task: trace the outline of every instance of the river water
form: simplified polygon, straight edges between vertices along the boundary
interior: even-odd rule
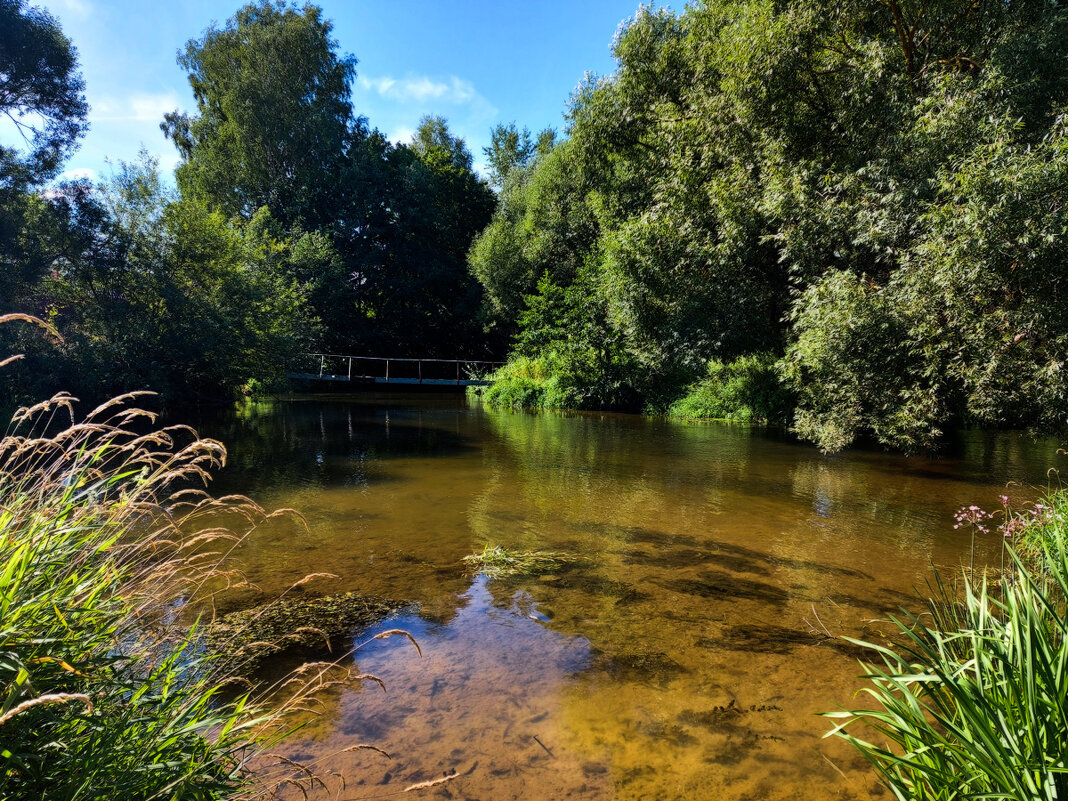
[[[631,416],[528,414],[488,410],[456,396],[300,400],[250,406],[223,420],[202,420],[201,432],[224,440],[231,454],[215,490],[246,493],[265,506],[297,508],[308,525],[285,520],[255,532],[239,558],[250,579],[270,598],[313,571],[335,574],[305,588],[332,593],[353,590],[419,604],[376,629],[402,628],[415,635],[423,656],[401,638],[368,641],[354,655],[357,669],[380,676],[388,689],[358,681],[327,692],[324,711],[290,742],[287,753],[345,778],[341,799],[388,798],[414,783],[457,772],[459,777],[421,795],[489,801],[512,799],[869,799],[883,796],[868,765],[839,740],[822,738],[830,723],[818,714],[862,702],[856,650],[827,634],[879,638],[887,615],[914,603],[934,564],[957,576],[961,563],[999,561],[1000,542],[953,529],[954,510],[974,503],[994,510],[1003,492],[1019,504],[1047,482],[1046,470],[1059,464],[1056,443],[1012,435],[962,434],[939,460],[857,451],[828,457],[781,434],[737,426],[677,423]],[[561,572],[492,580],[468,572],[462,559],[488,545],[519,551],[559,551],[580,559]],[[373,744],[393,758],[368,750],[342,751],[357,744]]]

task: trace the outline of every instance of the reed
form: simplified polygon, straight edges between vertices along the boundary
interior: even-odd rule
[[[233,660],[222,661],[203,648],[199,634],[215,594],[243,583],[241,574],[227,568],[227,558],[252,529],[274,517],[245,497],[212,498],[203,486],[226,459],[224,446],[183,426],[158,427],[153,414],[136,407],[143,393],[132,393],[107,402],[76,423],[75,399],[64,393],[18,412],[0,446],[0,799],[245,799],[268,796],[282,782],[305,787],[321,782],[313,770],[270,752],[292,727],[290,712],[314,705],[315,691],[349,676],[335,661],[313,665],[269,688],[235,684]],[[223,529],[221,518],[238,524]]]
[[[976,585],[965,575],[961,594],[938,580],[926,614],[896,618],[900,643],[894,648],[857,642],[875,651],[877,663],[866,665],[866,679],[872,684],[863,690],[875,703],[875,709],[830,713],[841,722],[828,734],[844,737],[869,759],[894,798],[927,801],[977,798],[1051,801],[1068,796],[1068,550],[1068,496],[1059,490],[1022,525],[1015,526],[1020,548],[1009,548],[1010,567],[995,587],[983,577]],[[861,738],[850,731],[856,723],[864,723],[878,736]]]

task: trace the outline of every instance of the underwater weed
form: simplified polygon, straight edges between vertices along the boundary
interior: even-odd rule
[[[515,576],[523,576],[556,573],[584,561],[583,557],[555,551],[526,551],[510,550],[498,545],[486,545],[481,552],[463,557],[464,563],[471,572],[481,573],[489,578],[497,579]]]

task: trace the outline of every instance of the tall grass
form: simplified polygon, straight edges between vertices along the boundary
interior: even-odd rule
[[[224,569],[226,556],[254,526],[271,517],[246,498],[213,499],[201,487],[226,458],[223,446],[182,426],[156,427],[153,415],[130,405],[139,399],[135,392],[98,407],[80,422],[74,422],[74,399],[64,394],[17,413],[0,447],[0,799],[227,799],[266,796],[280,781],[315,782],[314,774],[268,752],[288,728],[286,713],[307,704],[311,691],[341,677],[333,664],[307,666],[278,703],[277,688],[251,689],[233,682],[233,660],[223,661],[199,648],[193,609],[210,609],[213,594],[241,581],[240,575]],[[235,531],[218,527],[219,519],[240,523]]]
[[[520,356],[512,359],[489,376],[492,383],[483,390],[482,395],[485,402],[493,406],[518,409],[535,409],[566,408],[570,399],[561,391],[554,364],[550,358],[545,356],[533,357]]]
[[[1004,529],[1015,535],[1025,556],[1010,548],[1011,568],[994,587],[985,578],[975,585],[965,578],[962,598],[939,581],[926,615],[897,619],[901,643],[893,648],[867,644],[879,657],[878,664],[868,665],[866,677],[872,685],[864,690],[877,708],[831,714],[842,721],[831,733],[846,739],[871,761],[894,798],[926,801],[966,799],[1048,800],[1068,798],[1068,525],[1068,498],[1063,491],[1054,494],[1039,514],[1011,518]],[[862,721],[878,736],[865,739],[848,730]]]

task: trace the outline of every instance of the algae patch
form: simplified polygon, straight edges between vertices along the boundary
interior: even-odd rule
[[[332,650],[334,645],[357,632],[380,622],[391,615],[414,606],[411,602],[391,600],[349,592],[343,594],[313,597],[285,597],[266,604],[229,613],[217,619],[206,628],[205,641],[209,650],[255,664],[267,656],[294,649]]]

